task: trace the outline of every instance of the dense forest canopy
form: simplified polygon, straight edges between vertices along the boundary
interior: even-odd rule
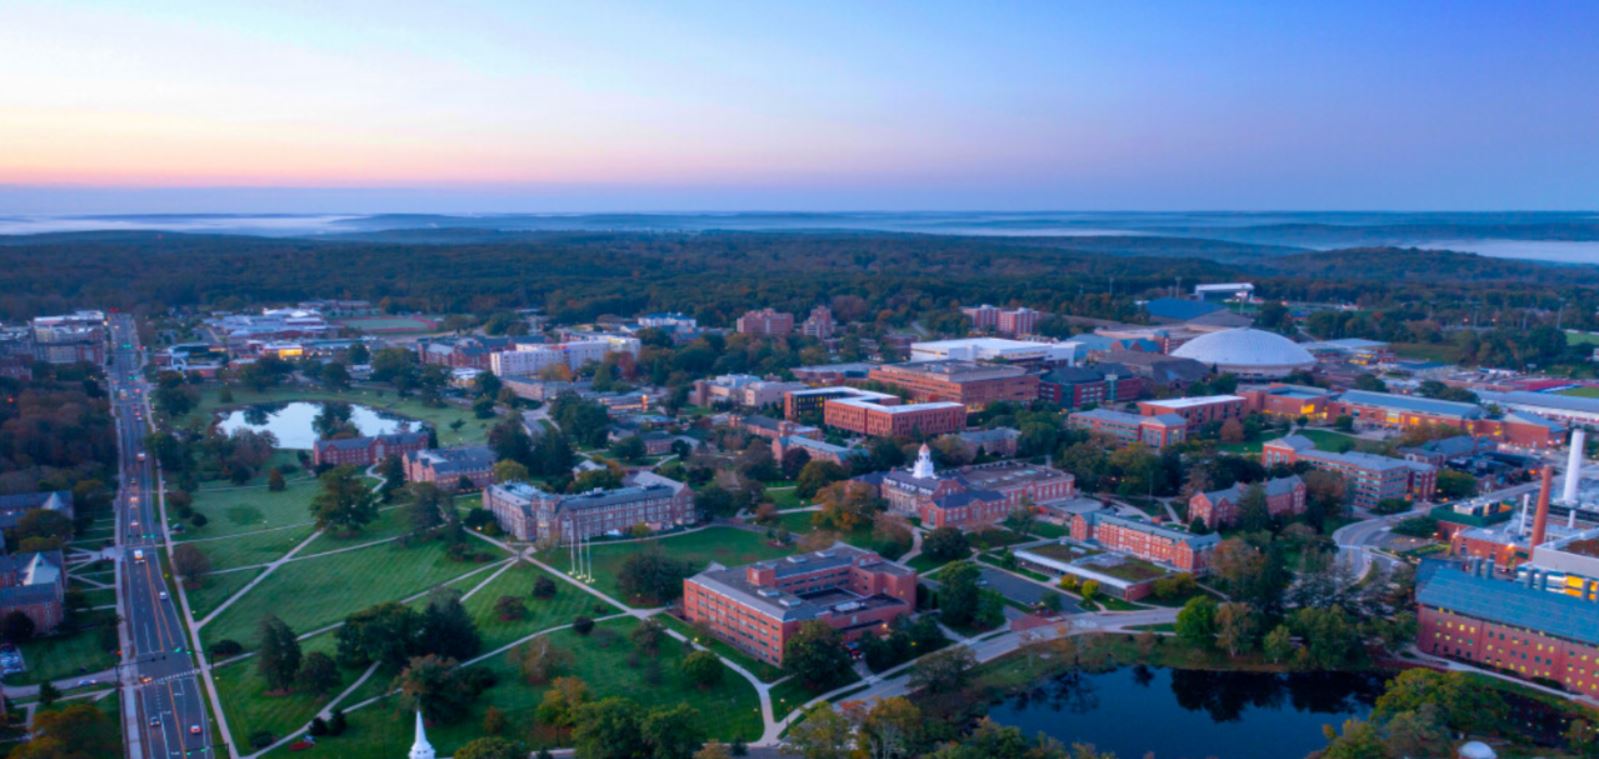
[[[1404,308],[1425,319],[1454,324],[1465,313],[1491,320],[1496,311],[1518,309],[1561,314],[1565,326],[1591,326],[1599,298],[1599,267],[1552,265],[1441,251],[1381,248],[1309,253],[1236,243],[1153,237],[1021,238],[843,233],[553,233],[521,235],[505,242],[415,243],[138,233],[54,235],[0,239],[0,262],[7,284],[0,296],[0,317],[17,318],[89,305],[150,313],[172,307],[234,307],[317,298],[358,298],[387,303],[390,309],[482,314],[509,308],[540,306],[562,321],[660,309],[685,310],[711,325],[727,325],[748,308],[768,305],[798,312],[841,295],[861,298],[866,318],[896,325],[975,302],[1026,305],[1046,312],[1113,319],[1135,319],[1135,301],[1207,281],[1242,279],[1256,282],[1266,297],[1320,303],[1352,303],[1368,309]]]

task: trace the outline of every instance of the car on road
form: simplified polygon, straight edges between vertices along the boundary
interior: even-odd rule
[[[189,733],[192,735],[200,735],[202,732],[202,727],[198,724],[192,724],[189,728]]]
[[[161,724],[161,720],[159,716],[152,716],[149,721],[149,725],[152,727],[159,727]]]
[[[143,549],[135,549],[133,556],[135,562],[145,562],[145,554]]]
[[[77,686],[82,687],[91,686],[96,684],[99,682],[95,679],[83,679],[77,682]]]
[[[167,591],[159,591],[159,598],[164,601],[169,600],[169,595]]]

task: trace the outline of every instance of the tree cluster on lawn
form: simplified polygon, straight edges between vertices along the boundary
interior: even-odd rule
[[[1003,623],[1003,598],[997,593],[981,586],[981,569],[970,561],[960,561],[946,566],[938,575],[937,607],[942,620],[951,627],[988,629]]]
[[[344,533],[355,533],[378,517],[377,497],[362,479],[359,471],[353,466],[346,465],[333,468],[320,475],[320,488],[310,505],[310,512],[319,529],[329,529]]]
[[[931,615],[924,615],[912,621],[909,617],[902,617],[892,622],[890,634],[886,636],[868,635],[862,639],[863,659],[871,671],[880,672],[942,648],[949,642]]]
[[[646,603],[657,604],[668,602],[682,594],[682,581],[700,569],[691,561],[671,557],[657,545],[652,543],[625,558],[617,574],[618,586],[628,598]]]
[[[396,670],[412,658],[431,654],[458,660],[467,660],[480,652],[482,644],[474,622],[461,603],[458,592],[441,589],[431,594],[425,608],[420,612],[408,606],[394,602],[382,603],[350,615],[335,633],[337,648],[336,659],[344,666],[363,666],[374,662]]]

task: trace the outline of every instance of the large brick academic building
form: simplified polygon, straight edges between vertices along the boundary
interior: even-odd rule
[[[819,620],[838,630],[849,641],[871,631],[885,632],[892,620],[915,611],[917,572],[881,558],[875,553],[839,544],[830,549],[732,568],[712,568],[684,580],[683,612],[689,622],[703,626],[720,639],[762,661],[780,666],[786,644],[805,622]]]

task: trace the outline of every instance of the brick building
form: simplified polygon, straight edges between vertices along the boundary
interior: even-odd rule
[[[1147,416],[1100,408],[1087,411],[1074,412],[1067,418],[1067,425],[1073,429],[1085,430],[1094,435],[1106,437],[1122,445],[1141,443],[1156,449],[1183,442],[1186,438],[1187,424],[1183,418],[1174,414]]]
[[[1599,696],[1599,581],[1590,581],[1576,594],[1551,592],[1537,573],[1529,573],[1523,581],[1494,580],[1485,563],[1472,562],[1468,570],[1430,561],[1418,572],[1417,603],[1417,647],[1426,653],[1457,659],[1523,679],[1553,681],[1570,692],[1591,697]]]
[[[493,481],[492,470],[496,461],[494,451],[486,446],[469,446],[449,448],[429,449],[408,453],[403,457],[407,482],[428,482],[447,492],[453,492],[458,489],[461,478],[469,480],[473,488],[484,488]]]
[[[1235,419],[1241,420],[1245,413],[1245,398],[1235,395],[1212,395],[1205,396],[1144,401],[1138,403],[1140,413],[1145,416],[1175,415],[1183,419],[1189,435],[1197,432],[1203,425],[1213,422],[1222,423]]]
[[[975,307],[962,307],[961,312],[972,320],[972,331],[981,332],[991,331],[1000,335],[1012,336],[1032,334],[1036,332],[1039,316],[1039,312],[1029,308],[1004,309],[985,304]]]
[[[1074,475],[1047,467],[1015,462],[998,462],[938,472],[932,461],[930,449],[924,443],[915,462],[910,468],[868,474],[856,479],[876,487],[892,512],[919,518],[924,526],[932,528],[950,526],[965,529],[979,529],[994,526],[1014,510],[1030,505],[1035,507],[1071,499],[1076,495]]]
[[[328,440],[318,439],[313,445],[313,463],[317,466],[341,466],[348,465],[366,467],[379,463],[391,455],[401,456],[427,449],[430,442],[430,436],[426,431],[416,432],[403,432],[364,437]]]
[[[1210,492],[1195,493],[1190,499],[1188,515],[1190,520],[1199,519],[1212,529],[1233,524],[1241,517],[1241,502],[1245,494],[1254,485],[1236,484],[1229,488]],[[1264,490],[1267,510],[1272,517],[1289,517],[1304,513],[1306,506],[1306,485],[1298,475],[1292,475],[1288,477],[1271,479],[1259,484]]]
[[[524,541],[557,542],[598,537],[613,532],[623,532],[640,525],[653,532],[693,523],[696,519],[692,490],[685,484],[648,472],[638,472],[628,477],[623,487],[578,494],[553,494],[527,483],[517,482],[493,484],[483,489],[483,506],[490,511],[507,534]]]
[[[1145,380],[1122,366],[1110,364],[1097,364],[1091,366],[1065,367],[1051,371],[1039,377],[1039,399],[1066,409],[1075,409],[1090,405],[1104,405],[1134,400],[1144,395],[1147,386]]]
[[[794,332],[795,322],[793,314],[785,312],[777,312],[769,307],[758,311],[752,310],[739,317],[736,323],[737,333],[773,337],[788,336]]]
[[[683,612],[688,621],[709,630],[714,636],[762,661],[780,666],[786,643],[806,622],[821,621],[838,630],[849,641],[868,633],[884,634],[892,621],[915,611],[917,572],[885,560],[874,553],[840,544],[826,550],[731,568],[714,567],[684,580]]]
[[[1350,502],[1357,507],[1373,508],[1382,500],[1399,498],[1420,501],[1431,500],[1436,487],[1437,468],[1429,464],[1360,452],[1335,453],[1317,450],[1313,442],[1301,435],[1290,435],[1264,444],[1262,450],[1262,462],[1267,468],[1277,464],[1292,465],[1303,460],[1316,468],[1335,472],[1344,477]]]
[[[1387,429],[1402,429],[1420,426],[1437,426],[1452,427],[1470,435],[1493,438],[1514,445],[1529,447],[1548,447],[1562,445],[1565,429],[1562,424],[1532,412],[1503,406],[1511,411],[1498,416],[1492,416],[1478,404],[1349,389],[1340,395],[1329,410],[1330,415],[1351,415],[1359,426]],[[1482,393],[1483,400],[1493,403],[1492,393]]]
[[[808,317],[802,324],[800,330],[802,335],[824,341],[832,338],[836,329],[831,310],[826,306],[816,306],[811,311]]]
[[[964,429],[968,407],[956,402],[936,402],[909,404],[900,404],[895,396],[880,398],[856,396],[826,400],[823,409],[824,424],[829,427],[871,437],[925,437],[955,432]]]
[[[65,566],[61,552],[55,551],[0,555],[0,618],[18,610],[32,620],[36,634],[47,634],[54,631],[65,617],[64,600],[67,583]]]
[[[1246,411],[1260,413],[1277,418],[1296,419],[1303,417],[1312,421],[1327,421],[1337,393],[1323,388],[1279,383],[1280,384],[1246,386],[1239,388],[1237,394],[1246,399]]]
[[[512,337],[468,336],[456,338],[423,339],[417,343],[418,358],[423,364],[443,366],[454,369],[469,368],[487,371],[491,369],[491,357],[494,353],[513,349],[515,344]],[[522,337],[520,341],[529,343],[542,342],[541,338]]]
[[[803,451],[811,461],[827,461],[847,468],[856,460],[869,458],[870,454],[867,448],[837,445],[815,438],[797,435],[776,437],[772,442],[773,459],[781,463],[785,455],[792,451]]]
[[[954,360],[935,360],[883,366],[875,369],[868,375],[871,380],[904,390],[915,400],[960,403],[973,410],[979,410],[996,401],[1031,402],[1038,397],[1038,378],[1022,367]]]
[[[1220,542],[1220,537],[1214,533],[1199,535],[1143,521],[1118,516],[1111,509],[1075,514],[1071,524],[1071,539],[1080,543],[1092,543],[1108,550],[1128,554],[1143,560],[1166,565],[1185,572],[1201,574],[1207,571],[1211,554]]]

